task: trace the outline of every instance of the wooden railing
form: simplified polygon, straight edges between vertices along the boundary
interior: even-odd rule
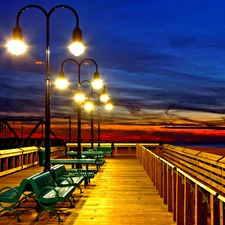
[[[25,147],[13,149],[0,150],[0,177],[17,171],[22,170],[24,169],[38,164],[38,147],[34,146],[30,146],[32,147]],[[56,147],[51,147],[51,158],[55,158],[57,157],[64,156],[65,154],[65,146],[54,146]]]
[[[179,225],[197,225],[212,225],[217,224],[224,225],[225,223],[224,207],[225,197],[224,181],[225,175],[225,160],[223,156],[216,155],[203,152],[180,147],[166,144],[162,145],[160,150],[150,150],[145,146],[138,144],[136,150],[136,156],[140,161],[159,193],[159,194],[163,199],[164,203],[168,205],[168,211],[172,212],[174,221]]]
[[[0,177],[17,171],[22,170],[27,168],[38,164],[39,162],[39,157],[38,150],[39,148],[35,146],[31,146],[29,147],[25,147],[10,149],[0,150]],[[101,147],[102,146],[112,147],[114,155],[121,154],[131,155],[135,155],[136,153],[136,143],[101,143]],[[51,147],[51,158],[55,158],[63,156],[65,156],[66,151],[66,147],[68,152],[71,148],[75,148],[77,147],[77,143],[67,143],[66,146],[59,146]],[[151,148],[155,149],[155,148],[160,145],[151,143],[149,144],[144,144],[149,147],[147,148]],[[82,143],[82,150],[83,148],[84,147],[91,147],[90,143]],[[95,143],[94,146],[97,146],[97,143]]]
[[[25,147],[10,149],[0,150],[0,177],[17,171],[22,170],[27,168],[38,164],[39,162],[39,157],[38,150],[39,148],[35,146],[30,146],[32,147]],[[113,147],[114,151],[114,154],[127,154],[131,155],[136,154],[136,143],[101,143],[101,146],[108,146]],[[55,158],[63,156],[65,156],[66,150],[67,147],[67,152],[71,148],[75,148],[77,147],[77,143],[67,143],[66,147],[64,146],[59,146],[51,147],[51,158]],[[82,143],[82,148],[85,147],[90,147],[90,143]],[[152,144],[148,144],[149,148],[154,145]],[[96,142],[94,146],[97,146]]]
[[[100,146],[103,147],[112,147],[113,149],[113,155],[118,155],[122,154],[131,155],[136,154],[136,143],[100,143]],[[76,143],[66,143],[67,152],[77,148],[78,144]],[[157,148],[160,145],[157,143],[142,143],[142,145],[144,145],[148,147],[150,150],[151,148],[153,149]],[[91,147],[91,143],[81,143],[81,150],[84,151],[82,150],[86,147]],[[96,147],[98,146],[98,143],[94,143],[93,146]]]

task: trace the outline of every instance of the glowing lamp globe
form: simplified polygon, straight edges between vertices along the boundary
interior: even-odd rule
[[[105,106],[106,109],[108,110],[112,110],[113,106],[111,103],[107,103]]]
[[[107,102],[109,99],[109,97],[107,93],[103,93],[105,94],[101,94],[100,98],[102,102]]]
[[[76,102],[81,103],[85,100],[85,98],[84,94],[80,91],[78,91],[75,96],[74,98]]]
[[[73,55],[78,56],[82,54],[84,52],[85,48],[83,44],[79,42],[75,42],[70,44],[69,49],[72,53]]]
[[[88,101],[84,104],[86,105],[84,106],[87,111],[89,111],[93,110],[93,105],[92,101]]]
[[[7,43],[7,47],[9,51],[10,52],[15,55],[20,55],[24,53],[26,51],[27,47],[22,41],[18,40],[12,40]]]
[[[65,89],[68,85],[68,80],[64,79],[57,79],[55,83],[55,84],[57,87],[57,88],[61,89]]]

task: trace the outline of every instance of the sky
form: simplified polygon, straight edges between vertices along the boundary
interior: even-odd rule
[[[62,62],[69,58],[80,61],[89,57],[97,62],[101,77],[104,81],[114,107],[112,111],[106,111],[103,103],[100,108],[101,128],[101,142],[223,142],[225,135],[225,28],[225,4],[224,0],[205,1],[201,0],[144,0],[140,1],[134,0],[99,0],[93,1],[51,0],[2,0],[0,10],[0,52],[0,78],[1,82],[0,97],[0,118],[11,117],[45,117],[45,76],[46,22],[44,14],[38,9],[30,8],[22,13],[20,17],[20,26],[23,31],[23,37],[28,45],[28,50],[25,54],[18,56],[11,55],[6,48],[6,43],[11,37],[12,31],[16,24],[16,16],[20,9],[29,4],[36,4],[42,7],[48,12],[55,6],[63,4],[73,7],[79,16],[79,20],[85,46],[85,53],[77,57],[72,55],[67,47],[71,41],[72,32],[75,27],[75,17],[68,9],[60,9],[53,12],[50,18],[51,118],[51,129],[58,138],[68,138],[68,121],[65,117],[71,116],[72,126],[72,139],[77,139],[77,103],[72,99],[77,87],[77,66],[73,63],[66,63],[63,70],[70,81],[70,86],[65,90],[58,90],[54,84],[58,76]],[[90,114],[82,110],[82,141],[90,141]],[[10,124],[21,137],[23,131],[25,137],[35,127],[36,123],[23,123],[15,122]],[[94,64],[88,63],[81,66],[81,80],[92,80],[95,69]],[[94,138],[97,142],[97,105],[94,111]],[[84,90],[88,92],[88,86],[84,85]]]

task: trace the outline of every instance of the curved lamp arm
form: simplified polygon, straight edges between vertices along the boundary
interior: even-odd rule
[[[89,61],[90,61],[94,63],[96,68],[96,72],[94,74],[94,78],[92,84],[94,88],[99,89],[103,86],[103,82],[100,77],[100,73],[98,71],[98,65],[95,60],[94,60],[90,58],[87,58],[85,59],[80,62],[80,67],[84,62]],[[77,81],[80,82],[80,80]]]
[[[36,8],[40,10],[45,14],[46,20],[46,29],[47,37],[49,36],[49,19],[52,13],[56,10],[62,8],[66,8],[73,12],[76,18],[76,26],[73,32],[72,38],[72,42],[69,47],[71,52],[75,55],[77,56],[83,53],[84,51],[84,46],[82,40],[82,32],[79,26],[79,17],[77,13],[72,7],[65,5],[58,5],[54,7],[47,13],[45,9],[38,5],[32,4],[31,4],[22,8],[18,13],[16,19],[16,26],[13,30],[12,39],[7,45],[8,49],[14,54],[19,55],[25,52],[26,50],[26,46],[23,42],[23,39],[22,30],[19,25],[19,21],[21,14],[25,11],[30,8]],[[49,43],[49,39],[50,38],[46,38],[46,44],[48,47]]]
[[[77,64],[78,68],[78,84],[81,84],[81,67],[84,62],[89,61],[93,62],[95,64],[96,70],[94,74],[94,79],[93,77],[92,85],[94,88],[98,88],[102,87],[103,83],[103,82],[100,77],[100,73],[98,71],[98,67],[97,62],[90,58],[83,59],[80,63],[76,60],[71,58],[68,59],[64,60],[62,64],[61,65],[61,69],[60,71],[58,80],[65,80],[66,79],[64,74],[63,70],[65,63],[70,62],[68,61],[75,62]],[[61,86],[58,86],[59,81],[56,82],[57,86],[59,87]],[[66,81],[62,81],[64,82]]]

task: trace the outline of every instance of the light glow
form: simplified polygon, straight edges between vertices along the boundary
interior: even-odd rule
[[[67,79],[59,79],[61,78],[57,79],[55,82],[55,86],[56,84],[57,88],[62,89],[64,89],[69,86],[67,85],[69,84]]]
[[[108,110],[112,110],[113,106],[109,101],[107,104],[106,102],[105,108]]]
[[[90,100],[86,102],[84,106],[87,111],[92,111],[94,107],[93,102],[92,104],[92,100],[91,102]]]
[[[103,85],[103,81],[100,79],[94,79],[92,82],[92,84],[93,88],[98,89],[100,89]]]
[[[79,91],[75,94],[74,98],[76,102],[81,103],[85,100],[85,94],[84,96],[83,92]]]
[[[106,102],[110,99],[109,98],[108,94],[104,93],[106,94],[102,94],[101,93],[100,98],[102,102]]]
[[[25,42],[23,42],[19,40],[12,40],[8,42],[6,46],[11,53],[18,56],[19,55],[23,54],[26,51],[27,47],[24,43]]]
[[[73,55],[78,56],[82,54],[84,52],[85,48],[83,44],[84,43],[78,42],[74,42],[70,44],[69,48]]]

